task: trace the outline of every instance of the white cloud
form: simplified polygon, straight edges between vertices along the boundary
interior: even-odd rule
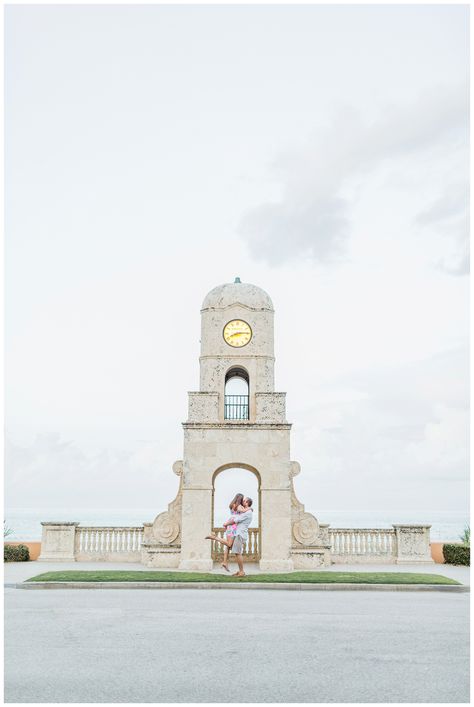
[[[424,508],[431,509],[468,508],[467,488],[469,477],[469,398],[466,384],[469,363],[467,349],[460,349],[408,365],[375,371],[355,372],[349,378],[356,391],[335,399],[325,398],[325,388],[335,389],[338,384],[344,389],[347,380],[332,381],[321,388],[309,392],[309,398],[319,402],[305,410],[303,424],[295,428],[296,446],[303,448],[303,472],[298,480],[308,506],[315,510],[333,507],[339,489],[344,488],[344,498],[348,508]]]
[[[449,274],[456,275],[466,275],[469,271],[470,260],[469,249],[469,187],[466,174],[466,181],[448,184],[432,203],[424,210],[419,213],[415,220],[418,225],[435,231],[451,244],[451,248],[447,255],[441,258],[438,263],[439,268]]]
[[[416,218],[419,225],[428,226],[441,221],[455,222],[456,228],[444,245],[447,253],[454,249],[454,272],[464,271],[466,263],[463,252],[459,264],[457,251],[466,245],[466,205],[468,117],[468,97],[464,84],[431,92],[408,105],[383,105],[379,117],[369,122],[353,109],[340,107],[327,127],[318,129],[307,143],[292,154],[283,155],[276,160],[273,169],[282,187],[280,200],[251,208],[242,218],[240,231],[252,254],[260,260],[277,265],[294,258],[305,258],[321,263],[339,261],[346,255],[347,241],[354,227],[354,209],[358,198],[354,191],[364,189],[364,179],[390,166],[392,178],[400,183],[419,168],[426,167],[420,195],[430,186],[435,189],[441,172],[445,192]],[[462,183],[451,184],[448,172],[454,156],[462,165],[456,176]],[[409,179],[405,189],[413,190]]]
[[[64,440],[59,434],[40,434],[30,443],[19,444],[6,437],[5,462],[7,471],[5,493],[7,506],[17,507],[100,508],[145,508],[149,506],[164,510],[167,503],[173,499],[178,485],[178,480],[163,457],[163,445],[158,442],[136,443],[133,450],[102,448],[84,450],[76,443]]]

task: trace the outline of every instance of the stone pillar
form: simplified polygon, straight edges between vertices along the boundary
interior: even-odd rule
[[[42,522],[42,530],[41,553],[37,561],[62,562],[71,562],[75,561],[75,531],[80,522]]]
[[[403,524],[392,524],[396,534],[396,547],[397,551],[396,560],[396,564],[433,564],[430,548],[430,531],[431,525]]]
[[[291,547],[291,502],[289,489],[261,489],[261,556],[259,567],[264,572],[291,572],[294,568],[294,563],[290,555]]]
[[[211,532],[212,502],[212,489],[190,489],[183,489],[182,504],[181,551],[179,568],[183,570],[208,572],[212,570],[213,566],[211,555],[211,541],[204,539]]]

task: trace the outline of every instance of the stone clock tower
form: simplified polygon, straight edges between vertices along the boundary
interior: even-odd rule
[[[166,512],[159,514],[153,523],[146,524],[141,560],[148,566],[163,567],[178,566],[183,569],[204,571],[212,569],[211,544],[206,539],[212,524],[214,479],[224,469],[239,467],[250,470],[258,478],[260,499],[259,548],[260,568],[265,571],[289,571],[295,568],[308,568],[329,564],[329,547],[327,526],[320,526],[297,499],[293,489],[293,478],[299,471],[299,464],[290,460],[290,424],[286,421],[285,394],[274,390],[274,313],[272,301],[265,291],[236,278],[234,282],[216,287],[204,298],[201,311],[200,391],[189,393],[188,419],[184,424],[184,445],[183,460],[174,463],[173,470],[180,478],[179,493]],[[240,384],[239,394],[230,394],[234,383]]]

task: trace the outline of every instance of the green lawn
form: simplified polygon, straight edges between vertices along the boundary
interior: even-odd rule
[[[73,571],[57,571],[44,573],[27,580],[33,582],[174,582],[183,582],[187,583],[200,582],[227,583],[332,583],[385,584],[432,584],[457,585],[461,583],[441,575],[400,572],[299,572],[276,574],[252,574],[240,579],[228,575],[190,572],[156,571],[138,571],[104,570],[92,571],[71,570]]]

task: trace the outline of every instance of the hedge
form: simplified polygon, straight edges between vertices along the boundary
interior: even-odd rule
[[[30,560],[29,549],[26,545],[21,544],[16,546],[14,545],[4,545],[4,562],[15,562],[28,561]]]
[[[456,565],[465,565],[470,566],[470,547],[465,545],[453,544],[443,544],[443,555],[446,563]]]

